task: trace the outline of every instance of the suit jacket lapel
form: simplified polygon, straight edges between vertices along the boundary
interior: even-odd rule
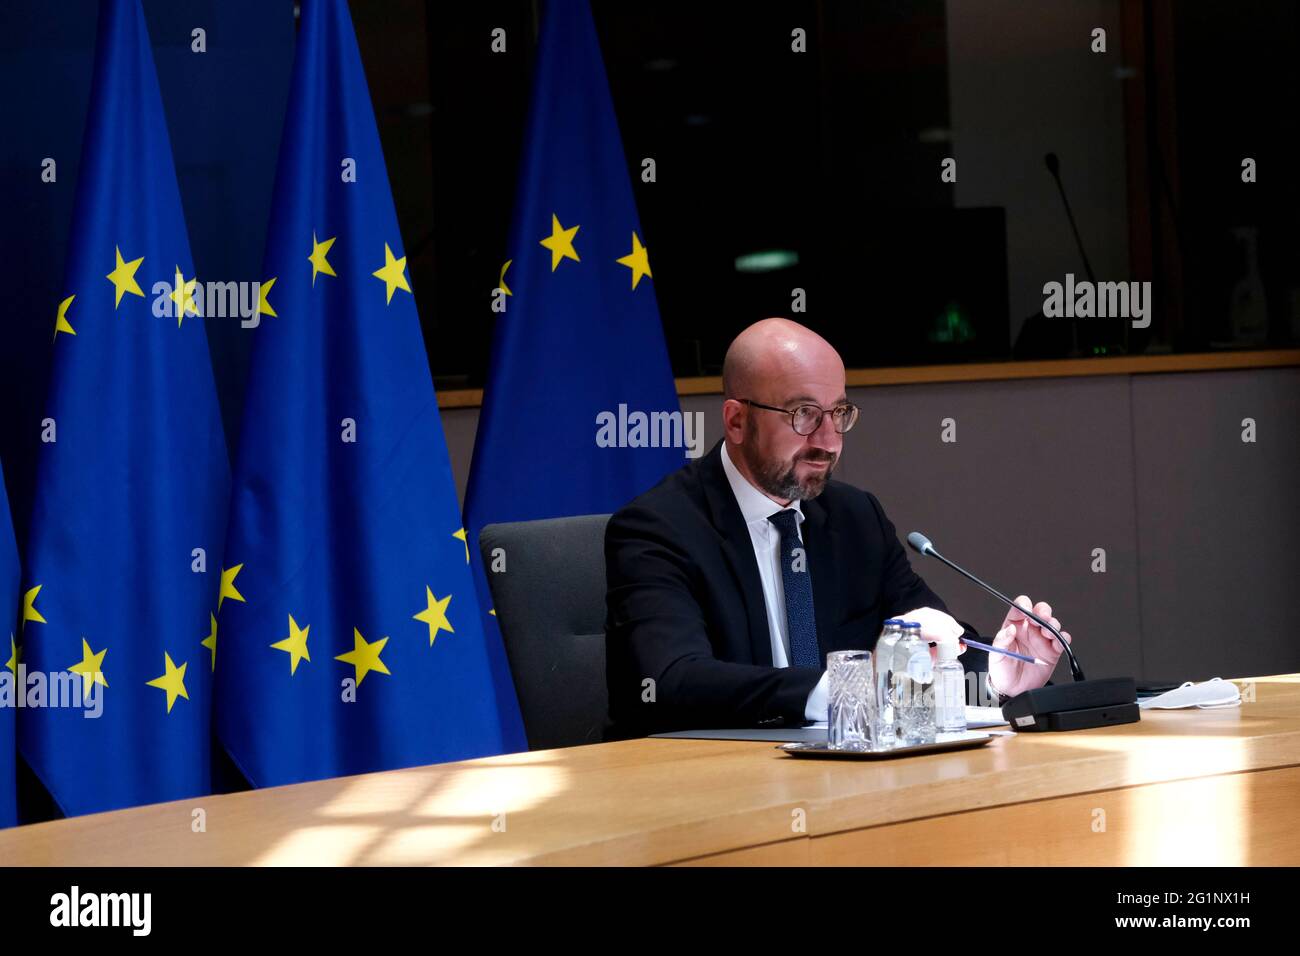
[[[751,537],[722,465],[720,440],[701,462],[703,483],[714,526],[723,536],[723,550],[742,592],[748,619],[747,623],[753,663],[772,667],[771,640],[761,582]],[[819,630],[821,618],[818,610]]]

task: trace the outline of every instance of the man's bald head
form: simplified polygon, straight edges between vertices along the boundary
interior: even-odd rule
[[[823,490],[842,448],[842,435],[834,430],[832,417],[827,414],[814,432],[804,436],[793,431],[791,416],[780,411],[809,403],[828,410],[846,401],[844,364],[837,351],[820,334],[785,318],[767,318],[748,327],[737,336],[726,353],[723,371],[723,421],[729,456],[745,478],[778,503],[785,504],[795,498],[813,498]]]
[[[775,317],[761,320],[747,327],[733,340],[726,353],[723,366],[723,399],[751,398],[753,392],[765,383],[787,375],[809,372],[819,377],[838,367],[839,375],[843,376],[843,363],[837,351],[821,335],[790,319]]]

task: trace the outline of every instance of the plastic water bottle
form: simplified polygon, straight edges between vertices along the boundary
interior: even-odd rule
[[[963,666],[958,658],[960,648],[957,640],[939,642],[935,672],[935,726],[937,732],[967,731],[965,709],[965,674]]]
[[[873,661],[876,684],[877,718],[876,747],[893,747],[896,739],[895,726],[896,717],[892,694],[893,657],[896,645],[902,634],[902,620],[892,618],[884,622],[884,628],[873,651]]]
[[[920,623],[904,622],[902,626],[902,636],[895,645],[894,664],[894,705],[896,717],[896,744],[904,746],[935,742],[934,701],[934,671],[928,643],[921,638]]]

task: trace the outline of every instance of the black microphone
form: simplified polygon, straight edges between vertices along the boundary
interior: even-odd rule
[[[970,580],[1009,606],[1014,608],[1039,624],[1054,635],[1067,655],[1074,681],[1086,680],[1075,657],[1069,643],[1065,641],[1059,630],[1033,612],[1017,605],[1009,598],[988,584],[943,556],[935,549],[929,538],[918,532],[911,532],[907,539],[910,546],[920,554],[933,556]]]
[[[1013,607],[1054,635],[1068,657],[1074,684],[1039,687],[1017,695],[1002,705],[1003,715],[1017,731],[1040,731],[1084,729],[1140,721],[1140,710],[1136,701],[1136,681],[1132,678],[1110,678],[1086,680],[1069,643],[1065,641],[1058,629],[1034,613],[1015,604],[1005,595],[939,553],[929,538],[917,531],[907,535],[908,544],[921,555],[933,556],[1009,606]]]
[[[1058,188],[1075,241],[1089,279],[1095,283],[1096,278],[1085,250],[1060,174],[1060,166],[1059,159],[1054,152],[1048,152],[1044,158],[1046,165]]]

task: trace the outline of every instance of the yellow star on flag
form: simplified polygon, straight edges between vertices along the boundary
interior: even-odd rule
[[[635,290],[642,277],[652,277],[648,261],[647,249],[642,245],[635,231],[632,234],[632,252],[627,255],[616,260],[620,264],[627,266],[632,270],[632,289]]]
[[[42,585],[37,585],[24,593],[22,618],[20,630],[25,628],[25,623],[32,621],[39,623],[47,623],[46,620],[33,605],[41,589]]]
[[[210,613],[210,633],[206,638],[201,641],[201,646],[211,649],[211,668],[215,672],[215,662],[217,639],[217,632],[218,626],[215,614]]]
[[[218,603],[218,612],[225,598],[230,598],[244,603],[244,598],[236,588],[234,582],[236,577],[243,567],[242,563],[222,570]]]
[[[462,541],[465,547],[466,561],[468,565],[470,558],[467,540],[467,531],[462,526],[458,531],[454,532],[452,536]]]
[[[97,653],[92,652],[90,645],[83,636],[83,659],[67,669],[83,677],[83,697],[88,700],[93,684],[109,687],[102,670],[103,659],[107,651],[107,648]]]
[[[269,645],[274,649],[282,650],[290,654],[291,676],[295,675],[297,666],[302,659],[310,662],[307,644],[310,626],[300,629],[293,617],[289,615],[290,636]]]
[[[178,329],[181,325],[186,314],[199,316],[199,310],[193,298],[193,293],[197,285],[197,279],[185,280],[179,266],[177,265],[173,292],[169,294],[178,320]]]
[[[167,696],[167,712],[170,713],[175,701],[178,696],[189,700],[183,681],[188,663],[182,663],[178,669],[169,656],[165,651],[165,671],[164,675],[146,682],[148,686],[156,687],[165,691]]]
[[[77,334],[74,328],[70,324],[66,316],[69,307],[75,298],[75,294],[68,297],[59,304],[56,316],[56,322],[54,334],[54,339],[57,340],[57,336],[61,331],[74,336]]]
[[[309,259],[313,266],[312,279],[313,288],[318,274],[323,273],[329,276],[337,276],[326,257],[337,237],[333,237],[318,243],[315,232],[313,232],[313,249]]]
[[[143,297],[145,296],[136,281],[135,274],[143,261],[143,256],[129,262],[124,261],[119,248],[115,246],[116,262],[115,269],[105,277],[115,285],[115,310],[119,306],[124,294],[129,293]]]
[[[21,661],[22,648],[16,645],[13,635],[11,631],[10,641],[11,647],[11,654],[9,659],[4,666],[12,673],[16,674],[16,667]]]
[[[390,672],[379,657],[388,640],[388,636],[373,642],[367,642],[354,626],[354,650],[338,656],[334,659],[354,666],[358,688],[367,674],[372,670],[389,676]]]
[[[411,289],[405,276],[406,257],[395,258],[389,246],[386,242],[384,246],[385,258],[385,265],[371,274],[385,282],[387,295],[386,304],[390,303],[395,291],[400,288],[410,293]]]
[[[436,635],[439,631],[444,629],[453,634],[455,630],[450,624],[446,615],[446,611],[452,596],[450,595],[440,600],[435,599],[430,588],[426,585],[426,598],[427,608],[414,615],[414,619],[427,624],[429,628],[429,644],[433,646]]]
[[[570,258],[576,261],[580,261],[573,244],[574,237],[581,226],[575,226],[564,230],[557,216],[553,212],[552,221],[552,234],[547,238],[539,241],[541,245],[549,249],[552,255],[552,271],[554,272],[563,258]]]
[[[259,284],[259,300],[257,311],[257,316],[266,315],[272,317],[278,317],[277,314],[270,305],[267,297],[269,292],[277,280],[275,276]]]
[[[507,271],[513,260],[507,260],[502,266],[500,271],[499,284],[498,288],[507,296],[513,296],[512,292],[506,284],[504,278]]]

